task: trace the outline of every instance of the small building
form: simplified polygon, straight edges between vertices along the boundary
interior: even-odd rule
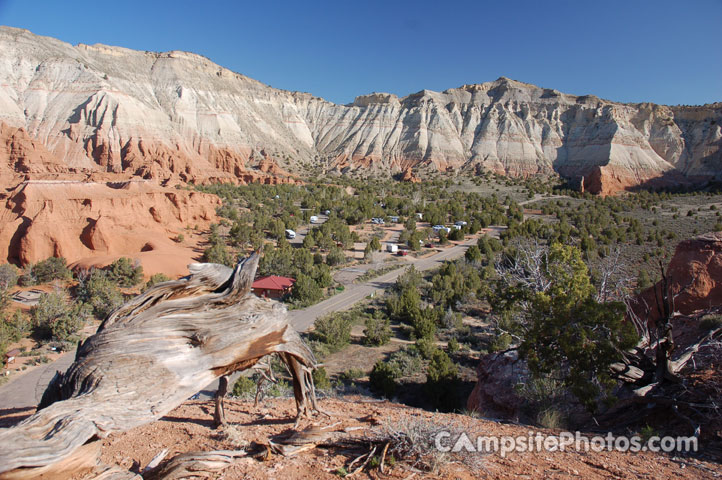
[[[398,251],[398,245],[393,243],[389,243],[386,247],[387,247],[387,252],[393,253],[397,253]]]
[[[295,279],[281,276],[265,276],[257,279],[253,282],[252,287],[253,293],[260,297],[279,299],[290,293],[292,287],[295,282]]]

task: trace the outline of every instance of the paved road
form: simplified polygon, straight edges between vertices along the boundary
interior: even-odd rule
[[[5,409],[34,406],[38,404],[46,387],[50,382],[57,371],[65,371],[73,363],[75,355],[74,351],[63,354],[54,362],[39,366],[28,372],[12,380],[8,383],[0,387],[0,410]]]
[[[361,284],[347,286],[344,291],[326,300],[302,310],[294,310],[289,313],[291,323],[298,332],[305,332],[312,326],[316,319],[330,312],[346,310],[361,300],[373,294],[380,293],[389,286],[406,270],[407,266],[404,266]],[[447,249],[434,255],[417,260],[411,264],[419,271],[428,270],[439,266],[444,261],[451,260],[461,257],[469,246],[476,243],[476,238]]]
[[[317,318],[331,312],[345,310],[351,307],[356,303],[372,294],[380,293],[389,286],[406,270],[407,266],[404,266],[361,284],[350,285],[342,292],[324,301],[302,310],[297,310],[289,312],[291,324],[300,332],[305,332],[311,327]],[[65,371],[72,363],[76,352],[68,352],[60,357],[54,362],[46,365],[40,366],[25,374],[16,378],[0,388],[0,409],[20,408],[34,406],[39,402],[46,387],[57,371]],[[469,246],[476,243],[476,238],[446,249],[434,255],[408,263],[421,271],[438,267],[443,262],[461,257]],[[202,390],[198,395],[202,398],[210,398],[217,388],[217,381]],[[493,230],[492,235],[499,233]]]

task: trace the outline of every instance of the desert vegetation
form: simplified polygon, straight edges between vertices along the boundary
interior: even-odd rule
[[[435,270],[420,272],[410,266],[382,296],[368,299],[349,311],[330,314],[318,320],[307,340],[327,368],[316,374],[325,392],[364,392],[432,409],[462,411],[475,380],[479,356],[515,352],[528,368],[529,382],[518,393],[525,399],[527,420],[544,425],[563,425],[575,408],[597,411],[615,402],[614,391],[618,381],[609,371],[639,339],[638,332],[624,319],[630,296],[656,283],[660,277],[659,262],[668,260],[677,242],[690,233],[719,230],[722,196],[715,192],[642,192],[613,197],[599,197],[572,191],[554,179],[515,180],[486,174],[480,176],[451,178],[443,175],[421,184],[341,177],[332,184],[316,180],[303,185],[207,185],[194,188],[221,196],[220,223],[211,225],[200,260],[230,266],[253,250],[264,252],[257,273],[293,277],[296,281],[290,294],[282,300],[294,308],[304,308],[342,289],[334,275],[349,265],[362,265],[383,249],[381,241],[387,226],[369,225],[371,218],[383,219],[387,225],[399,225],[399,247],[417,256],[448,243],[479,237],[460,260],[448,261]],[[129,259],[121,259],[106,268],[71,272],[62,258],[51,258],[20,270],[6,264],[0,268],[0,285],[4,292],[0,348],[31,334],[43,341],[75,342],[82,326],[107,316],[131,293],[170,279],[158,274],[142,285],[143,270]],[[54,285],[28,314],[7,310],[9,292],[16,285]],[[289,395],[289,373],[278,368],[262,391],[269,395]],[[264,376],[259,373],[237,380],[233,393],[245,397]],[[358,275],[363,282],[399,267],[394,263]],[[287,239],[286,230],[305,230],[302,240]],[[356,243],[365,245],[362,257],[352,257]],[[349,355],[365,358],[358,366],[348,360]],[[311,222],[311,217],[323,213],[322,223]],[[436,225],[448,226],[449,232],[431,228]],[[716,316],[706,321],[713,329]]]

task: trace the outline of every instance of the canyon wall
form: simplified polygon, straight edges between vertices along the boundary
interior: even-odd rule
[[[312,167],[344,173],[369,174],[412,171],[419,175],[446,170],[490,171],[515,177],[556,173],[583,183],[586,190],[608,194],[637,185],[700,183],[722,177],[722,104],[694,107],[672,107],[649,104],[621,104],[589,96],[575,96],[507,79],[437,92],[426,90],[402,98],[381,92],[358,97],[351,105],[337,105],[309,94],[278,90],[219,66],[201,56],[184,52],[154,53],[100,45],[73,45],[10,27],[0,27],[0,122],[5,148],[0,143],[0,169],[7,171],[41,171],[108,172],[167,182],[249,181],[280,182],[293,181]],[[10,131],[25,142],[13,141]]]

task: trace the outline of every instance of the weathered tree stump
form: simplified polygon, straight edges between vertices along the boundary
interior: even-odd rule
[[[228,385],[228,376],[223,376],[219,378],[219,386],[216,393],[215,398],[214,425],[214,427],[222,426],[227,424],[225,417],[224,406],[224,398],[227,393]]]
[[[216,264],[190,265],[191,275],[179,280],[162,283],[129,301],[114,312],[102,323],[97,332],[79,346],[75,361],[65,374],[57,375],[45,391],[38,412],[13,428],[0,430],[0,473],[22,468],[49,466],[69,456],[89,439],[127,430],[160,418],[215,379],[249,367],[268,354],[279,353],[293,375],[294,390],[299,418],[317,410],[311,371],[316,364],[313,354],[288,322],[286,308],[279,303],[262,300],[249,293],[259,258],[256,253],[232,269]]]

